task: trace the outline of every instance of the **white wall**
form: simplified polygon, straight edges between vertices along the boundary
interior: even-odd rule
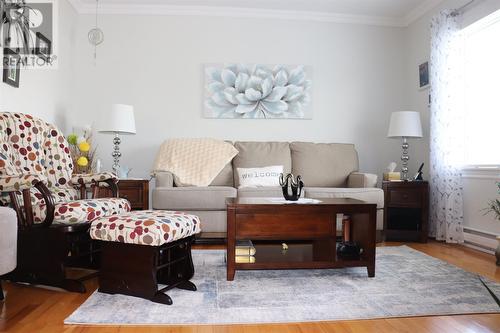
[[[461,0],[448,0],[409,26],[407,30],[406,42],[408,53],[407,75],[409,79],[407,88],[410,107],[421,111],[427,132],[424,139],[425,145],[420,153],[428,162],[429,150],[428,130],[429,126],[428,90],[422,91],[418,89],[418,65],[423,62],[429,60],[430,52],[430,18],[440,10],[445,9],[451,9],[459,7],[469,1]],[[471,175],[467,171],[464,180],[464,226],[500,235],[500,223],[494,220],[493,215],[484,216],[484,212],[480,211],[486,206],[488,200],[497,197],[495,179],[500,182],[500,174],[488,172]],[[500,9],[500,0],[477,0],[474,4],[465,11],[462,24],[464,27],[493,12]]]
[[[50,122],[56,122],[63,128],[67,127],[66,120],[66,115],[70,110],[72,90],[71,85],[73,81],[73,63],[74,37],[78,15],[72,6],[66,0],[58,1],[58,30],[59,34],[57,51],[58,61],[58,69],[50,70],[31,69],[21,70],[20,79],[20,88],[15,88],[0,82],[0,111],[28,113],[39,117]]]
[[[99,18],[105,34],[105,41],[98,49],[97,67],[93,63],[93,50],[86,38],[86,32],[93,26],[94,16],[86,15],[80,17],[76,54],[77,72],[75,103],[76,112],[71,114],[71,123],[78,124],[98,121],[103,112],[107,112],[113,102],[134,104],[136,112],[137,135],[123,138],[122,151],[122,164],[133,168],[132,176],[148,176],[159,144],[168,137],[211,137],[234,140],[303,140],[321,142],[351,142],[356,144],[360,158],[361,170],[380,174],[388,163],[400,157],[400,141],[385,138],[390,112],[407,108],[406,88],[402,82],[406,82],[406,53],[404,49],[405,32],[403,28],[393,28],[358,25],[263,19],[198,17],[104,15]],[[314,114],[312,120],[227,120],[206,119],[202,117],[203,78],[202,63],[236,62],[274,64],[278,63],[311,65],[313,69],[313,99]],[[105,168],[110,168],[111,136],[97,135]]]
[[[406,28],[396,28],[286,20],[208,17],[103,15],[100,20],[106,41],[98,49],[98,62],[94,66],[93,51],[87,40],[87,33],[94,23],[93,15],[77,15],[72,7],[65,1],[59,1],[59,69],[54,71],[25,71],[21,73],[21,89],[16,89],[0,83],[0,109],[8,111],[27,112],[55,122],[66,131],[92,123],[98,124],[103,112],[107,112],[111,103],[130,103],[136,107],[137,135],[123,138],[123,164],[133,168],[132,176],[147,176],[160,143],[168,137],[212,137],[234,140],[302,140],[322,142],[351,142],[356,144],[360,157],[361,170],[380,174],[390,161],[399,161],[400,141],[385,138],[391,111],[408,109],[421,112],[424,128],[424,139],[410,141],[410,169],[413,173],[421,161],[426,162],[425,173],[428,177],[429,130],[428,90],[418,90],[418,65],[429,59],[429,20],[439,9],[460,7],[466,0],[448,0]],[[227,120],[204,119],[202,115],[203,80],[202,63],[230,62],[306,64],[313,66],[313,99],[314,115],[312,120]],[[494,178],[465,178],[465,225],[500,235],[500,225],[490,217],[484,217],[479,210],[495,193]],[[478,0],[465,14],[464,26],[500,8],[499,0]],[[105,168],[110,168],[111,136],[96,135]]]

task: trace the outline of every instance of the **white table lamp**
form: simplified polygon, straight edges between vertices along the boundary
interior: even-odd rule
[[[402,166],[401,170],[402,174],[402,180],[408,181],[408,163],[409,159],[408,152],[409,145],[407,139],[410,138],[422,138],[422,129],[420,117],[420,113],[413,111],[398,111],[391,114],[390,124],[387,137],[392,138],[402,138],[403,140],[402,148],[403,152],[401,158],[402,162]]]
[[[122,135],[131,135],[136,134],[134,111],[133,105],[113,104],[112,107],[111,112],[106,115],[103,129],[99,130],[100,133],[113,134],[115,135],[113,142],[114,144],[114,149],[112,153],[113,161],[113,170],[117,175],[120,168],[119,160],[121,156],[120,147],[121,140],[119,136]]]

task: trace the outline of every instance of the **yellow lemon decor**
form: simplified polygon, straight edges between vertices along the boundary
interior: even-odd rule
[[[77,161],[77,165],[81,167],[86,167],[88,164],[88,159],[84,156],[80,156],[82,157],[79,157]]]
[[[88,152],[90,149],[90,144],[88,142],[84,141],[79,144],[79,148],[81,152]]]
[[[67,136],[71,157],[73,161],[74,169],[74,174],[88,174],[93,172],[96,166],[96,147],[93,146],[92,141],[92,127],[84,127],[83,132],[79,133],[72,133]]]

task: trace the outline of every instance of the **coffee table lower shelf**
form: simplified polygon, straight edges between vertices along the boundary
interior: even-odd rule
[[[322,245],[318,251],[314,251],[314,246],[313,242],[305,243],[295,243],[291,244],[287,242],[288,250],[282,250],[281,243],[254,244],[256,251],[254,263],[235,263],[235,270],[251,270],[274,269],[319,269],[339,268],[352,267],[367,267],[369,276],[373,276],[370,273],[370,261],[362,258],[355,260],[345,260],[337,257],[335,250],[325,251],[325,247]]]

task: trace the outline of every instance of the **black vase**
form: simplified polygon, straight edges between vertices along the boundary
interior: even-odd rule
[[[287,201],[296,201],[300,198],[304,184],[301,179],[301,175],[298,175],[295,180],[293,174],[287,174],[286,178],[281,172],[279,181],[282,188],[282,192],[284,197]],[[290,190],[291,188],[291,194]]]

